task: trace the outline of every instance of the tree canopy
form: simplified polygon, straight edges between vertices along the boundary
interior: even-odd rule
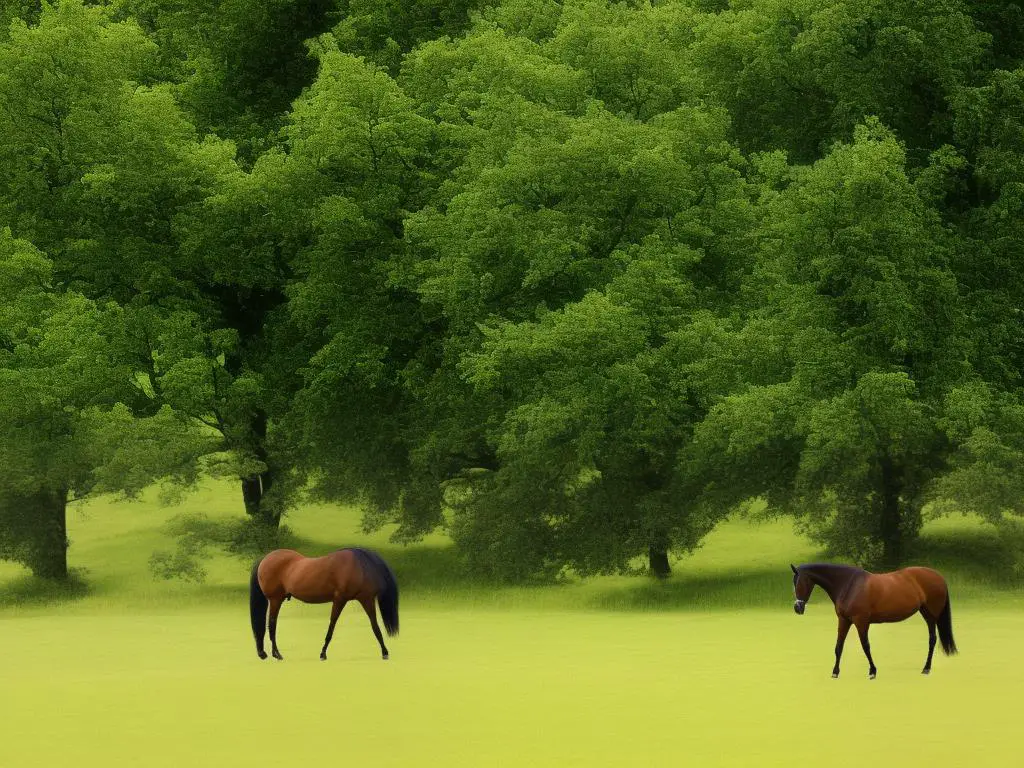
[[[504,579],[647,569],[662,577],[726,515],[757,498],[842,556],[864,563],[897,564],[906,557],[927,513],[959,508],[997,524],[1024,511],[1024,345],[1024,111],[1024,18],[1017,3],[983,0],[672,0],[655,4],[595,0],[194,2],[61,0],[41,5],[0,2],[0,442],[0,556],[52,564],[66,502],[92,490],[129,492],[161,476],[190,481],[203,468],[236,477],[248,516],[270,532],[305,494],[361,503],[369,529],[392,523],[402,542],[444,527],[472,569]]]

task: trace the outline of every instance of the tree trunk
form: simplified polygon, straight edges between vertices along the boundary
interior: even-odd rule
[[[276,529],[281,521],[279,511],[271,509],[269,505],[264,503],[264,499],[272,486],[274,479],[274,473],[272,468],[268,467],[266,471],[241,479],[241,488],[246,512],[256,523]]]
[[[662,546],[651,544],[648,551],[649,562],[649,567],[651,575],[657,578],[662,579],[666,578],[671,574],[671,570],[666,549]]]
[[[265,471],[241,479],[241,489],[246,512],[258,525],[276,530],[280,522],[280,511],[263,502],[275,482],[275,473],[268,461],[268,454],[266,449],[267,415],[265,411],[259,409],[253,421],[252,428],[254,441],[253,452],[267,467]]]
[[[900,567],[904,554],[904,532],[901,519],[900,498],[901,484],[899,471],[889,456],[884,456],[881,462],[881,515],[879,523],[879,533],[883,548],[882,558],[884,568],[895,569]]]
[[[68,579],[67,553],[68,545],[66,522],[66,509],[68,494],[66,490],[44,490],[26,499],[29,514],[32,515],[30,539],[27,549],[26,564],[36,577],[64,580]]]

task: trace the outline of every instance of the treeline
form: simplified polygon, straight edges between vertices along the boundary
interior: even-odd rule
[[[367,528],[395,522],[402,542],[445,526],[473,569],[503,579],[623,570],[640,555],[657,576],[669,573],[669,555],[688,552],[732,509],[759,498],[845,557],[891,566],[904,558],[928,505],[977,513],[997,526],[1024,507],[1024,12],[1011,0],[668,0],[654,4],[595,0],[114,0],[110,3],[0,1],[0,557],[22,561],[42,576],[67,575],[66,504],[93,492],[136,493],[159,478],[185,487],[206,472],[236,477],[252,525],[271,530],[304,494],[365,504]]]

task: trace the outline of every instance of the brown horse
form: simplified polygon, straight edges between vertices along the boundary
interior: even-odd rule
[[[920,611],[930,631],[928,654],[922,673],[929,674],[936,641],[936,627],[945,655],[957,653],[952,631],[950,601],[947,583],[937,571],[922,567],[910,567],[887,573],[875,574],[852,566],[828,564],[807,564],[796,567],[792,565],[795,598],[794,611],[801,616],[815,584],[821,586],[833,601],[839,619],[833,678],[838,678],[840,661],[845,640],[851,625],[857,627],[863,649],[869,663],[869,678],[873,680],[878,672],[871,655],[868,633],[870,624],[899,622]]]
[[[259,658],[265,659],[264,641],[269,605],[269,632],[274,659],[283,660],[276,642],[277,618],[283,602],[294,597],[306,603],[332,603],[330,621],[320,658],[326,660],[335,625],[347,600],[358,600],[366,613],[385,660],[390,657],[377,621],[375,599],[379,602],[381,614],[388,636],[398,634],[398,586],[392,571],[380,555],[372,551],[359,548],[350,548],[336,551],[323,557],[308,558],[293,550],[281,549],[272,551],[253,567],[250,583],[250,605],[251,623]]]

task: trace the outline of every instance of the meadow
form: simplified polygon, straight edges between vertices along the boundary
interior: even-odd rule
[[[229,522],[240,514],[233,486],[209,483],[178,507],[97,500],[75,507],[69,519],[76,587],[62,591],[32,579],[14,565],[0,566],[0,671],[4,766],[440,765],[490,766],[719,765],[1010,765],[1016,758],[1017,695],[1024,681],[1017,659],[1024,632],[1024,592],[1014,550],[992,532],[967,519],[950,518],[928,523],[915,560],[943,569],[952,587],[954,628],[961,655],[937,656],[931,677],[919,675],[927,647],[923,620],[871,629],[879,679],[868,681],[866,662],[855,637],[847,643],[841,680],[830,679],[836,619],[826,596],[816,591],[804,617],[793,615],[789,563],[816,559],[820,554],[785,521],[728,520],[692,556],[674,563],[674,576],[660,585],[641,577],[607,577],[555,585],[512,588],[474,582],[460,572],[453,550],[441,535],[407,548],[388,543],[386,533],[363,535],[354,509],[308,505],[287,518],[295,545],[311,553],[357,543],[378,548],[392,564],[401,584],[401,635],[388,641],[393,658],[382,662],[364,614],[351,606],[342,614],[327,663],[317,660],[330,609],[291,601],[283,610],[278,634],[285,662],[258,661],[248,627],[246,590],[249,562],[212,551],[205,584],[159,581],[147,569],[153,550],[170,547],[176,516],[202,514],[210,527]]]

